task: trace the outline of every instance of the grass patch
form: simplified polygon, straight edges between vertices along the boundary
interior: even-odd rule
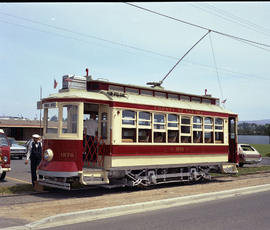
[[[215,173],[211,173],[209,174],[213,177],[217,177],[232,176],[236,176],[236,177],[244,175],[260,173],[261,172],[266,171],[270,172],[270,166],[259,166],[257,167],[238,167],[237,170],[238,168],[238,173],[236,174],[229,174]]]
[[[270,157],[270,144],[252,144],[253,147],[264,157]]]
[[[29,184],[25,185],[17,185],[9,187],[0,187],[0,195],[13,194],[19,194],[27,192],[33,192],[35,191],[32,185],[33,184]]]

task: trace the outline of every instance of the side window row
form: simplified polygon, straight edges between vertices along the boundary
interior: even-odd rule
[[[171,143],[224,143],[224,121],[222,118],[218,118],[195,116],[180,115],[176,114],[154,113],[144,111],[122,110],[122,142],[126,142]]]

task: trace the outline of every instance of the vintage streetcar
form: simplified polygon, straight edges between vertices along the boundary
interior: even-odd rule
[[[147,186],[157,184],[173,182],[194,181],[210,178],[209,172],[214,171],[226,173],[235,173],[238,161],[237,146],[237,114],[231,112],[220,106],[219,99],[206,95],[195,95],[165,90],[160,87],[145,87],[111,82],[103,80],[93,80],[91,76],[78,76],[64,75],[62,89],[57,93],[42,99],[41,104],[44,110],[43,149],[43,158],[39,166],[39,184],[44,186],[60,188],[68,190],[79,184],[87,185],[120,186]],[[87,135],[84,123],[91,119],[97,123],[97,130],[94,135]]]

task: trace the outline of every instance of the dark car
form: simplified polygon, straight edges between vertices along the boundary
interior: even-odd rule
[[[18,157],[20,159],[22,159],[25,155],[26,157],[26,147],[23,146],[18,144],[18,142],[14,139],[16,138],[9,137],[8,138],[10,145],[10,152],[11,158]]]

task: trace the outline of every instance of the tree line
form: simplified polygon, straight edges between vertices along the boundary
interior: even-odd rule
[[[270,136],[270,124],[260,125],[254,124],[256,123],[247,123],[243,122],[238,124],[238,134],[241,135],[263,135]]]

